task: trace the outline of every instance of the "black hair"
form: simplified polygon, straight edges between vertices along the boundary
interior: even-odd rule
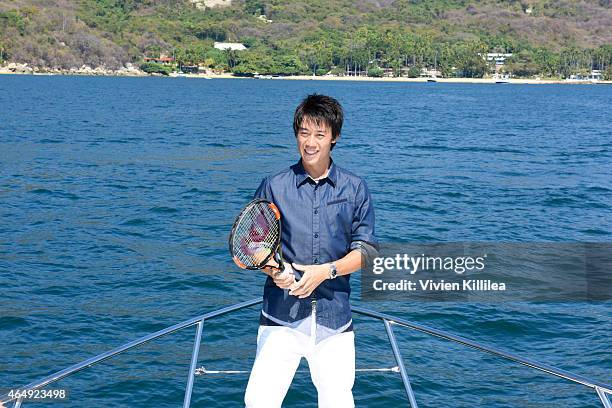
[[[327,125],[331,128],[333,142],[340,136],[343,123],[344,115],[341,104],[334,98],[325,95],[311,94],[304,99],[296,109],[294,116],[293,128],[295,136],[297,137],[299,129],[305,119],[310,119],[319,124],[323,123]],[[332,149],[336,144],[332,144]]]

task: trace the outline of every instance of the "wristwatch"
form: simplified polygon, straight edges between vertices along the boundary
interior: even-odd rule
[[[330,263],[330,268],[329,279],[335,279],[337,276],[337,269],[335,263]]]

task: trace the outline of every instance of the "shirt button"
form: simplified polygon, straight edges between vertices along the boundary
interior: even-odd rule
[[[313,258],[313,263],[316,263],[314,264],[318,263],[318,258]]]
[[[314,211],[315,216],[317,213],[318,215],[318,211],[316,208]]]
[[[315,238],[318,238],[319,236],[318,232],[317,234],[316,232],[314,235]]]

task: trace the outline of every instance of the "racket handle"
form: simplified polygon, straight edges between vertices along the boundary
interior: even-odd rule
[[[276,252],[273,257],[276,262],[278,266],[277,268],[273,268],[277,270],[273,274],[275,277],[283,273],[285,269],[284,263],[282,257],[280,253]]]
[[[275,255],[273,259],[277,264],[277,266],[275,267],[267,264],[260,268],[263,268],[261,269],[268,268],[273,270],[272,276],[273,278],[277,277],[284,272],[285,268],[285,266],[281,257],[277,255]]]

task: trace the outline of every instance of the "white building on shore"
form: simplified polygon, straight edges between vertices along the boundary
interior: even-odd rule
[[[215,49],[224,50],[230,50],[237,51],[246,50],[247,48],[241,43],[218,42],[217,42],[214,43],[214,47]]]
[[[494,69],[493,78],[500,79],[509,79],[509,74],[503,74],[503,69],[506,59],[512,57],[513,53],[488,53],[483,57],[487,62],[488,64],[493,65],[494,62]]]

